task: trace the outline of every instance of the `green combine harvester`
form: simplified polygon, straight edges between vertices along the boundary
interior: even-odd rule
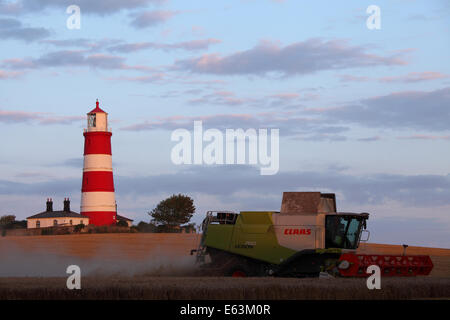
[[[267,211],[251,212],[208,211],[202,225],[203,234],[198,248],[191,251],[191,255],[196,253],[197,260],[205,274],[220,275],[238,277],[257,276],[304,277],[318,277],[322,271],[334,275],[360,277],[368,276],[366,270],[369,265],[379,265],[383,276],[404,276],[429,275],[433,266],[429,256],[366,255],[356,254],[363,232],[367,235],[364,241],[368,241],[369,233],[366,229],[366,223],[369,217],[369,213],[359,213],[337,212],[335,194],[315,192],[284,192],[280,212]]]

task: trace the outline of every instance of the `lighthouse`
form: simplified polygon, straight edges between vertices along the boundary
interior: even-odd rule
[[[90,223],[98,226],[103,225],[111,225],[116,223],[117,218],[114,183],[112,165],[111,138],[112,134],[108,124],[108,114],[100,108],[97,100],[95,109],[87,113],[87,129],[84,130],[85,143],[84,148],[84,160],[82,184],[81,209],[81,215],[89,217]]]

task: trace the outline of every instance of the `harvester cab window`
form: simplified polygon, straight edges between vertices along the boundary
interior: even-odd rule
[[[348,222],[347,227],[346,238],[348,239],[349,243],[355,244],[357,240],[358,236],[359,238],[360,222],[356,219],[350,219]]]
[[[236,213],[228,212],[217,212],[216,216],[215,217],[213,216],[211,220],[211,223],[226,224],[235,224],[237,218],[237,214]]]
[[[325,242],[326,248],[356,249],[358,247],[361,230],[365,219],[357,216],[337,215],[330,215],[326,217],[326,225]]]

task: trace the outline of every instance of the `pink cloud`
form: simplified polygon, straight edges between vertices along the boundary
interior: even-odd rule
[[[163,23],[171,18],[175,15],[179,13],[178,11],[161,11],[157,10],[155,11],[145,11],[140,13],[136,15],[131,23],[131,25],[137,28],[142,28],[153,27]]]
[[[416,82],[432,80],[449,78],[448,77],[448,75],[443,74],[439,72],[425,71],[427,72],[413,72],[406,74],[408,75],[393,77],[383,77],[378,80],[381,82]]]
[[[415,135],[399,137],[398,137],[399,139],[416,140],[450,140],[450,135],[445,136],[427,135],[421,134],[417,134]]]
[[[1,70],[0,68],[0,79],[7,79],[16,78],[21,75],[25,73],[23,72],[13,71],[9,71]]]
[[[277,94],[271,95],[270,97],[281,99],[286,99],[288,100],[292,99],[296,99],[300,97],[301,96],[297,93],[279,93]]]
[[[10,110],[0,110],[0,122],[7,123],[21,123],[34,122],[42,125],[63,124],[71,124],[78,121],[84,120],[86,118],[83,116],[55,116],[47,113],[35,112],[18,111]]]
[[[175,61],[174,69],[198,73],[230,75],[259,75],[278,74],[286,76],[309,74],[325,70],[336,70],[360,67],[391,66],[396,65],[404,65],[408,63],[401,58],[401,53],[388,56],[384,56],[368,53],[366,47],[349,45],[346,41],[341,39],[326,41],[314,38],[305,41],[293,43],[289,45],[283,46],[277,41],[262,41],[257,45],[250,49],[235,52],[225,56],[217,54],[205,54],[195,58]]]
[[[194,51],[199,50],[208,49],[210,45],[214,44],[221,43],[220,39],[211,38],[205,39],[196,40],[174,43],[170,43],[142,42],[121,44],[113,46],[108,48],[108,51],[125,53],[134,52],[147,49],[162,50],[171,50],[180,49],[190,51]]]
[[[159,81],[164,80],[166,75],[163,73],[157,73],[147,76],[141,76],[129,77],[125,76],[115,77],[108,77],[105,79],[110,80],[128,81],[133,82],[139,82],[146,83]]]
[[[342,82],[365,82],[370,80],[370,78],[365,76],[357,76],[345,74],[343,75],[338,75],[338,76]]]

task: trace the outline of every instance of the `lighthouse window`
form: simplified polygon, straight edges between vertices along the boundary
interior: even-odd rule
[[[90,114],[88,117],[88,127],[96,127],[96,114]]]

